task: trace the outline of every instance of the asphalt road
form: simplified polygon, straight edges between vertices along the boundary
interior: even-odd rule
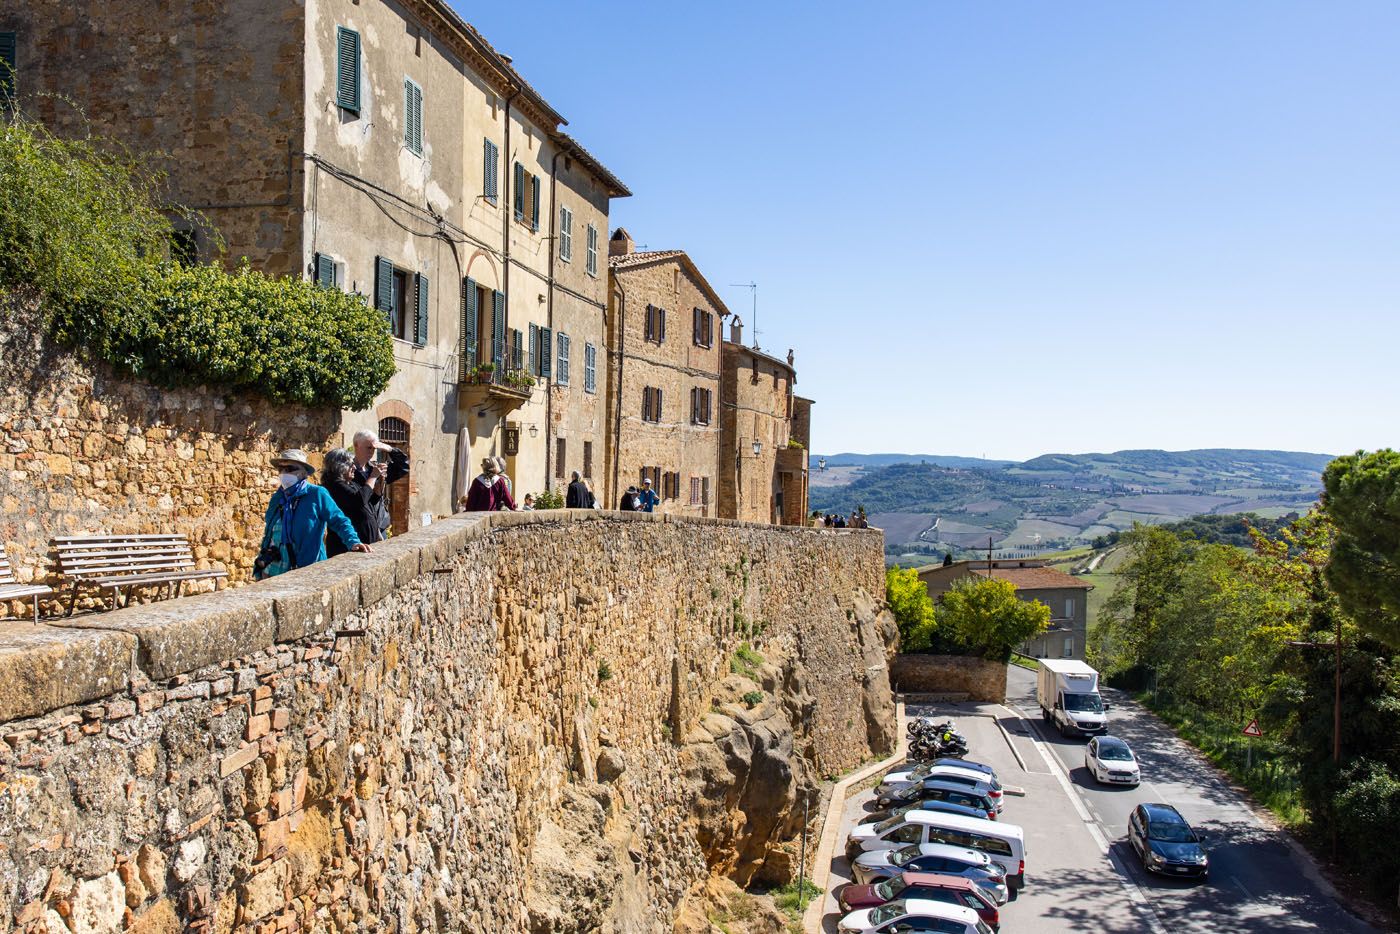
[[[1180,932],[1358,932],[1374,930],[1345,911],[1307,857],[1257,818],[1244,799],[1218,778],[1207,762],[1181,743],[1164,724],[1123,697],[1112,695],[1111,730],[1131,744],[1141,760],[1144,782],[1136,789],[1098,787],[1083,769],[1083,739],[1067,740],[1042,725],[1031,673],[1013,666],[1008,676],[1008,704],[909,705],[909,716],[951,716],[969,740],[972,759],[992,765],[1005,785],[1024,793],[1009,793],[1002,820],[1022,826],[1026,843],[1027,885],[1018,898],[1000,909],[1003,932],[1078,932],[1176,934]],[[1210,836],[1211,878],[1205,883],[1180,882],[1147,875],[1126,840],[1127,819],[1135,805],[1145,801],[1163,801],[1177,806],[1192,824]],[[843,852],[847,829],[864,816],[871,796],[866,791],[849,799],[834,860],[822,930],[834,933],[839,916],[832,894],[850,874]]]
[[[1347,911],[1306,854],[1285,836],[1258,818],[1244,797],[1223,781],[1216,769],[1178,739],[1162,722],[1117,691],[1105,693],[1111,702],[1110,731],[1128,742],[1139,757],[1143,781],[1137,788],[1099,786],[1083,768],[1084,739],[1066,739],[1042,719],[1034,695],[1035,674],[1011,665],[1008,676],[1008,707],[1022,716],[1022,723],[1062,769],[1110,852],[1115,867],[1142,896],[1151,917],[1150,925],[1162,931],[1299,932],[1303,931],[1360,932],[1374,929]],[[1128,817],[1137,804],[1150,801],[1171,803],[1206,837],[1212,876],[1204,885],[1164,879],[1147,874],[1126,839]],[[1032,770],[1036,763],[1028,756],[1023,756]]]

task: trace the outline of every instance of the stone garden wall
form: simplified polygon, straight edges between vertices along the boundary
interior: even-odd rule
[[[39,625],[10,620],[0,637],[0,931],[412,931],[669,931],[712,876],[781,881],[793,874],[802,803],[815,803],[817,781],[892,749],[894,721],[887,665],[897,632],[882,605],[882,540],[878,532],[823,533],[654,515],[563,511],[453,517],[375,547],[246,587]]]
[[[1007,671],[1006,664],[975,657],[923,654],[914,653],[897,655],[891,670],[891,680],[895,690],[904,693],[966,693],[971,700],[1000,703],[1005,701]]]

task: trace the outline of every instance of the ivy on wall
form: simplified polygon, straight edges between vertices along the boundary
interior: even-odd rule
[[[161,197],[165,179],[134,154],[108,142],[91,139],[61,139],[17,112],[0,122],[0,289],[36,289],[44,299],[48,324],[60,341],[85,349],[127,373],[160,385],[208,385],[256,393],[274,401],[362,410],[369,407],[394,373],[392,342],[383,317],[359,297],[298,279],[269,277],[249,268],[246,261],[233,273],[217,265],[183,265],[169,260],[174,227]]]

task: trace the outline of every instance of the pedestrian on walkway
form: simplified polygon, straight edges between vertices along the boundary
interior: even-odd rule
[[[620,511],[637,511],[639,491],[635,485],[630,485],[624,493],[620,500],[619,507]]]
[[[600,510],[601,506],[594,492],[591,481],[585,478],[584,482],[587,493],[587,508]]]
[[[475,478],[470,486],[466,499],[465,511],[514,511],[517,507],[511,495],[507,480],[503,475],[496,458],[487,456],[481,460],[482,473]]]
[[[356,464],[351,452],[341,447],[326,452],[321,470],[322,484],[336,504],[349,520],[361,542],[376,542],[381,540],[378,511],[382,501],[380,493],[385,483],[380,471],[371,469],[366,480],[362,482],[356,479]],[[329,558],[350,550],[333,528],[327,531],[326,552]]]
[[[589,508],[591,496],[578,471],[573,471],[571,475],[572,478],[566,493],[566,508]]]
[[[254,563],[254,577],[259,580],[327,559],[325,537],[328,528],[334,531],[350,551],[370,553],[371,546],[360,541],[354,527],[325,488],[309,482],[315,470],[301,449],[288,449],[270,462],[279,469],[279,489],[272,495],[265,516],[265,531],[257,558]]]
[[[654,507],[660,502],[660,498],[652,487],[652,480],[648,477],[642,480],[642,488],[637,498],[637,504],[640,511],[650,513],[654,511]]]
[[[522,511],[535,511],[535,502],[532,494],[527,493],[522,501],[521,508]]]
[[[407,454],[381,441],[375,431],[361,430],[355,433],[352,440],[354,455],[354,479],[361,484],[367,484],[372,476],[378,477],[374,485],[378,495],[375,507],[376,515],[372,537],[363,540],[370,543],[382,540],[392,525],[387,503],[384,497],[387,487],[408,475],[410,466]]]

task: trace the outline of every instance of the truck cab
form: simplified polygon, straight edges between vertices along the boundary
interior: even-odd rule
[[[1108,706],[1098,692],[1099,673],[1082,661],[1041,659],[1037,682],[1037,698],[1044,720],[1054,723],[1062,735],[1099,735],[1106,732]]]

